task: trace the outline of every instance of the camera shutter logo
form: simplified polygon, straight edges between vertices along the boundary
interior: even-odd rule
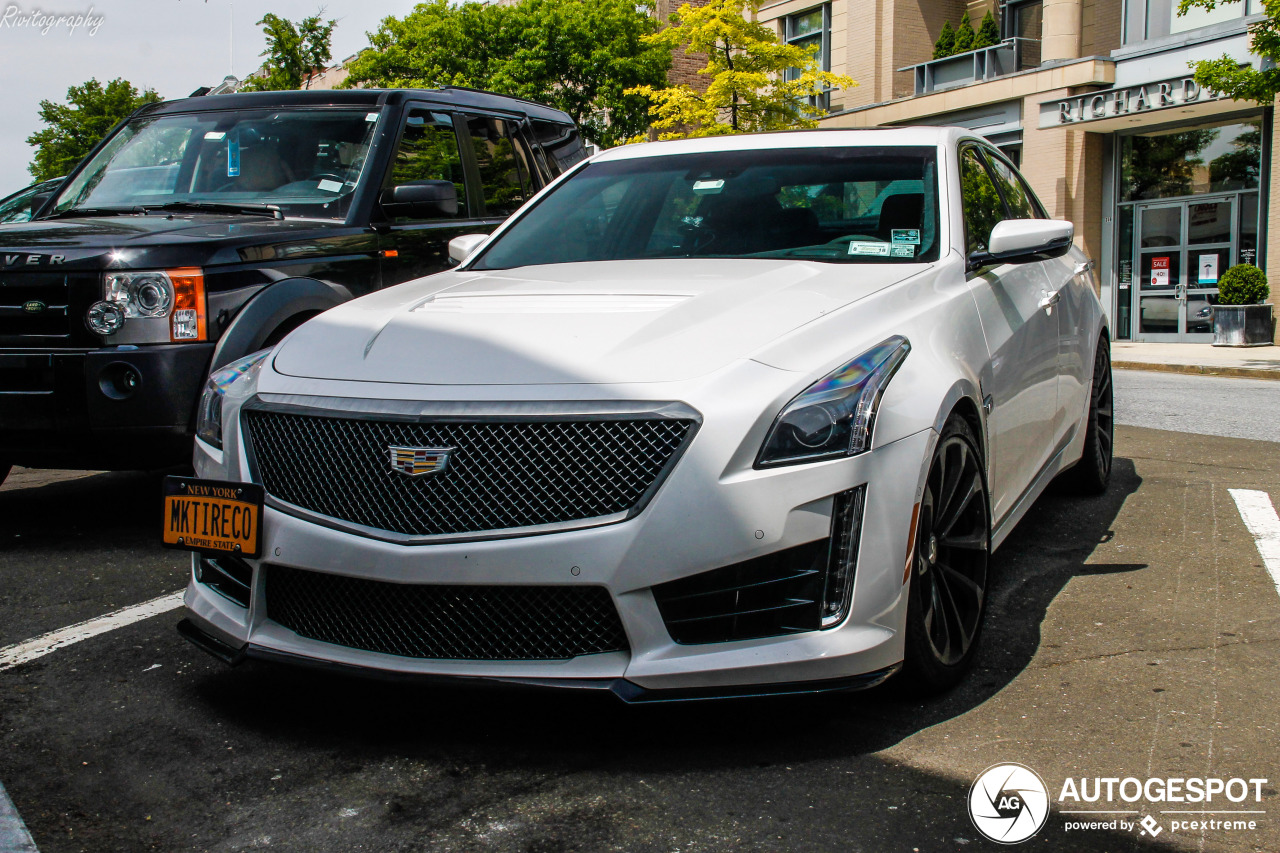
[[[395,446],[388,446],[391,467],[393,471],[407,476],[416,477],[441,472],[446,469],[452,452],[456,448],[448,447],[427,447]]]
[[[976,829],[989,840],[1004,844],[1015,844],[1033,837],[1045,824],[1049,810],[1049,795],[1043,780],[1031,769],[1021,764],[1005,763],[988,768],[975,781],[970,791],[968,806],[971,819]]]

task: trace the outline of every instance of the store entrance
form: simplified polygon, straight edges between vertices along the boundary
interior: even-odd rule
[[[1200,196],[1182,201],[1164,201],[1135,205],[1136,227],[1133,267],[1137,272],[1137,290],[1133,312],[1137,320],[1139,340],[1181,342],[1212,342],[1212,305],[1218,301],[1217,281],[1237,255],[1237,220],[1240,200],[1237,193],[1221,196]]]

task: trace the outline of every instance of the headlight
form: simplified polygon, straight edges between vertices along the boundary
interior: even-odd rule
[[[222,418],[224,403],[228,399],[238,401],[246,400],[256,392],[258,376],[262,366],[272,351],[268,349],[257,352],[235,361],[212,373],[207,381],[199,403],[196,428],[197,436],[207,443],[219,449],[223,448],[222,437]]]
[[[103,283],[103,301],[94,303],[85,319],[89,328],[100,336],[118,335],[112,342],[123,344],[162,343],[185,341],[204,341],[207,337],[205,315],[206,303],[203,273],[200,268],[176,268],[165,270],[135,271],[111,271],[105,275]]]
[[[785,406],[771,428],[756,462],[757,468],[802,463],[854,455],[869,449],[877,406],[884,389],[910,350],[910,343],[903,337],[895,336],[874,347],[811,386]]]

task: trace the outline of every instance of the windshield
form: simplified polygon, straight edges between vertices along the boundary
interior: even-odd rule
[[[278,205],[285,215],[343,219],[365,163],[378,112],[310,108],[303,109],[212,112],[144,117],[131,122],[114,135],[88,166],[65,187],[53,209],[58,212],[82,208],[129,208],[179,203],[250,205]]]
[[[610,260],[702,257],[713,258],[785,258],[837,263],[910,263],[938,259],[936,149],[925,147],[858,147],[738,151],[647,157],[589,164],[522,216],[473,264],[475,269],[502,269],[531,265]]]

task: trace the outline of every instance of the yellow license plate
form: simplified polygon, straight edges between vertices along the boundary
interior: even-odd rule
[[[258,557],[260,549],[264,494],[261,485],[167,476],[164,482],[164,506],[163,541],[166,546],[217,554],[232,554],[249,557]]]

